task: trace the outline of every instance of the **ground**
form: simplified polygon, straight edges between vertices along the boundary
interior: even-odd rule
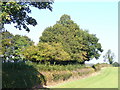
[[[94,75],[84,78],[80,79],[67,82],[63,83],[61,83],[57,85],[50,87],[51,88],[118,88],[118,68],[116,67],[106,67],[108,68],[103,68],[100,72],[99,74]]]

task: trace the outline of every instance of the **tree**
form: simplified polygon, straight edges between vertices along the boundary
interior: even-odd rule
[[[89,34],[88,31],[84,31],[83,34],[83,38],[84,38],[83,42],[82,42],[84,46],[82,50],[87,52],[87,53],[86,57],[88,61],[94,58],[97,59],[100,57],[100,53],[98,52],[103,52],[103,51],[102,47],[100,43],[98,43],[99,39],[97,38],[95,34]]]
[[[22,54],[26,60],[30,60],[31,61],[36,62],[40,59],[37,59],[40,57],[36,54],[38,54],[38,48],[36,46],[32,45],[33,46],[26,47],[22,52]]]
[[[85,63],[83,62],[88,61],[94,58],[98,59],[100,56],[100,52],[103,52],[102,47],[100,43],[98,43],[99,39],[93,34],[89,34],[89,32],[87,31],[85,31],[79,28],[79,26],[72,20],[71,19],[69,15],[64,14],[64,16],[63,14],[58,22],[54,25],[45,29],[40,38],[40,42],[52,42],[61,43],[63,47],[63,48],[65,51],[66,52],[70,55],[71,59],[71,61],[75,61],[74,60],[79,62],[81,63]]]
[[[19,28],[20,31],[22,28],[29,32],[30,30],[27,25],[31,25],[35,26],[37,25],[37,21],[32,17],[31,17],[27,14],[31,13],[31,10],[29,6],[30,6],[40,9],[49,9],[51,12],[52,10],[51,4],[53,4],[53,0],[46,0],[46,2],[42,1],[44,2],[31,2],[33,1],[29,2],[31,1],[27,2],[18,2],[16,1],[12,2],[14,1],[10,2],[0,2],[0,10],[1,8],[2,12],[0,12],[0,18],[3,18],[0,20],[0,24],[3,28],[4,26],[4,24],[12,24],[10,23],[18,24],[14,27]]]
[[[8,57],[9,57],[11,52],[13,51],[11,49],[12,43],[11,43],[13,36],[14,35],[6,31],[1,33],[2,37],[1,41],[0,39],[1,43],[1,55],[3,55],[4,60]]]
[[[21,53],[25,48],[30,46],[34,44],[33,40],[32,42],[31,39],[26,36],[16,35],[12,38],[12,41],[13,45],[12,45],[14,52],[13,50],[14,61],[18,61],[18,60],[23,58],[22,54]]]
[[[115,53],[111,53],[113,52],[109,49],[103,57],[105,60],[106,61],[110,62],[109,63],[109,64],[113,64],[115,55],[113,54]]]
[[[25,57],[27,59],[33,62],[47,62],[62,61],[66,61],[70,59],[70,57],[68,53],[64,51],[61,44],[59,43],[52,43],[51,45],[48,43],[40,43],[36,46],[33,46],[35,45],[26,48],[23,52],[23,54]]]
[[[33,41],[32,41],[26,36],[15,35],[15,36],[10,33],[7,31],[1,33],[2,35],[2,42],[1,40],[2,44],[2,51],[1,51],[4,56],[4,60],[6,60],[8,57],[9,61],[8,59],[9,62],[11,58],[13,60],[15,61],[18,61],[22,56],[21,55],[21,51],[25,49],[23,48],[33,45]]]

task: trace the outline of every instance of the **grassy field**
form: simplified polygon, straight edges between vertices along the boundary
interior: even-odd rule
[[[116,67],[109,67],[102,69],[100,72],[100,74],[93,76],[82,79],[69,82],[64,83],[63,85],[63,83],[53,87],[51,88],[118,88],[118,68]]]

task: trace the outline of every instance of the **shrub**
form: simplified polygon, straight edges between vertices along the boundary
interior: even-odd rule
[[[113,65],[113,67],[120,67],[120,64],[117,62],[115,62],[111,65]]]
[[[69,79],[72,75],[71,73],[69,73],[61,75],[63,76],[63,80],[65,80]]]
[[[2,87],[5,88],[30,88],[35,87],[33,86],[40,84],[38,85],[42,85],[46,83],[46,80],[44,76],[39,72],[38,71],[37,69],[30,65],[28,65],[24,63],[20,62],[18,63],[14,63],[6,62],[8,63],[3,63],[2,66]]]
[[[88,75],[89,74],[94,72],[94,69],[93,69],[89,67],[90,68],[85,68],[79,71],[78,74],[80,76]]]
[[[68,79],[73,75],[71,73],[68,73],[64,74],[53,74],[53,81],[63,80],[63,81]]]
[[[101,64],[97,64],[93,66],[95,70],[96,71],[102,70],[100,69],[104,67],[109,67],[113,65],[103,63]]]
[[[84,68],[86,66],[84,65],[77,64],[71,65],[73,64],[65,65],[57,65],[43,64],[38,63],[40,64],[38,64],[30,62],[27,62],[28,65],[32,65],[33,66],[40,71],[72,71],[78,69]]]

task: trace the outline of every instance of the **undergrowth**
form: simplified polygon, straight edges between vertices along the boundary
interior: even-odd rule
[[[72,71],[78,69],[85,68],[85,65],[75,64],[61,65],[57,65],[43,64],[39,64],[28,62],[27,63],[28,65],[32,65],[33,66],[40,71]]]

